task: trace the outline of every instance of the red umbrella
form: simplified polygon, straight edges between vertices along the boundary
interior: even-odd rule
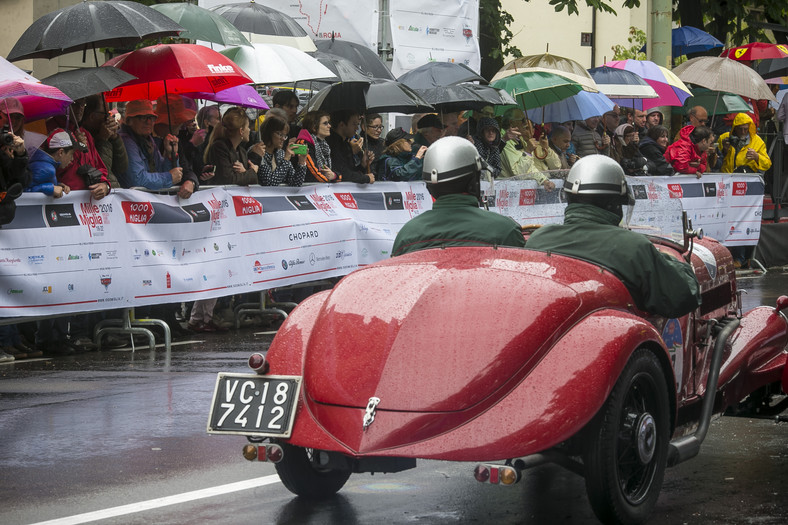
[[[754,42],[723,51],[722,56],[726,56],[732,59],[740,61],[749,61],[763,59],[783,58],[788,56],[788,46],[781,44],[777,44],[758,42]]]
[[[241,68],[225,56],[207,47],[193,44],[161,44],[140,49],[114,58],[106,62],[102,67],[113,66],[133,75],[138,78],[125,83],[106,93],[106,100],[111,102],[137,100],[137,99],[154,100],[163,95],[171,93],[217,92],[232,87],[253,82]]]

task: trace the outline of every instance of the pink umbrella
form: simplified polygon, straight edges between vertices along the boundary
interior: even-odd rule
[[[270,109],[269,107],[259,94],[254,87],[247,85],[242,85],[227,89],[214,93],[207,92],[203,93],[189,93],[184,95],[192,98],[212,101],[256,109]]]
[[[644,111],[658,106],[682,106],[684,101],[692,95],[688,87],[671,71],[650,61],[629,59],[608,62],[603,65],[635,73],[645,80],[657,92],[658,98],[645,99],[611,98],[623,105]]]
[[[0,83],[0,98],[13,97],[17,98],[23,106],[26,121],[30,122],[60,114],[65,114],[68,107],[73,101],[60,90],[52,86],[37,83],[14,80],[7,80]],[[0,100],[0,109],[3,104]]]

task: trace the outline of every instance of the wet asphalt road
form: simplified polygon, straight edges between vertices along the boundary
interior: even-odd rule
[[[578,523],[597,523],[586,499],[583,479],[551,464],[527,471],[522,482],[510,488],[479,484],[472,479],[472,465],[429,461],[420,462],[418,469],[390,475],[354,475],[337,497],[321,503],[308,503],[294,497],[279,483],[270,464],[246,462],[239,454],[245,439],[235,436],[208,436],[205,429],[216,371],[246,372],[245,358],[269,345],[273,335],[256,333],[264,328],[255,327],[232,331],[229,335],[207,334],[176,345],[168,357],[163,350],[105,351],[70,357],[28,360],[0,366],[0,523],[7,525],[36,523],[55,519],[55,523],[150,524],[222,523],[237,524],[325,524]],[[725,417],[713,423],[699,456],[668,471],[652,524],[788,524],[788,424],[770,420]],[[758,304],[772,304],[781,291],[788,293],[788,275],[771,271],[766,277],[741,278],[746,310]],[[245,485],[229,485],[249,480]]]

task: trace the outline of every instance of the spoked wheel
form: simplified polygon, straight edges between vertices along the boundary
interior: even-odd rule
[[[607,524],[636,524],[644,522],[649,516],[658,498],[665,470],[670,428],[669,414],[668,383],[656,356],[646,349],[638,349],[631,357],[604,406],[590,426],[589,442],[584,456],[586,488],[592,508],[599,520]]]
[[[318,451],[281,443],[284,453],[282,460],[274,466],[284,486],[296,495],[312,499],[326,498],[333,495],[341,489],[351,474],[350,470],[340,470],[320,468],[315,460],[315,455]]]

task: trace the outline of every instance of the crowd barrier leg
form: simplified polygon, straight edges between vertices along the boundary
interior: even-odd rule
[[[151,351],[155,349],[155,338],[152,331],[143,327],[148,326],[157,326],[161,327],[164,333],[164,340],[165,350],[168,354],[171,350],[171,334],[170,329],[166,322],[158,319],[136,319],[134,312],[134,308],[127,308],[123,310],[122,319],[106,319],[98,322],[94,329],[94,341],[101,350],[101,339],[106,334],[117,334],[133,336],[135,334],[145,335],[148,339],[148,345]],[[132,338],[132,351],[134,350],[133,337]]]
[[[280,306],[279,304],[273,305],[275,304],[267,305],[268,297],[267,289],[260,292],[260,299],[258,303],[243,303],[238,305],[234,308],[235,322],[235,327],[239,329],[242,319],[248,316],[262,314],[269,314],[281,316],[283,320],[287,318],[288,314],[280,308],[274,307],[272,306]],[[294,303],[292,307],[296,307]]]

